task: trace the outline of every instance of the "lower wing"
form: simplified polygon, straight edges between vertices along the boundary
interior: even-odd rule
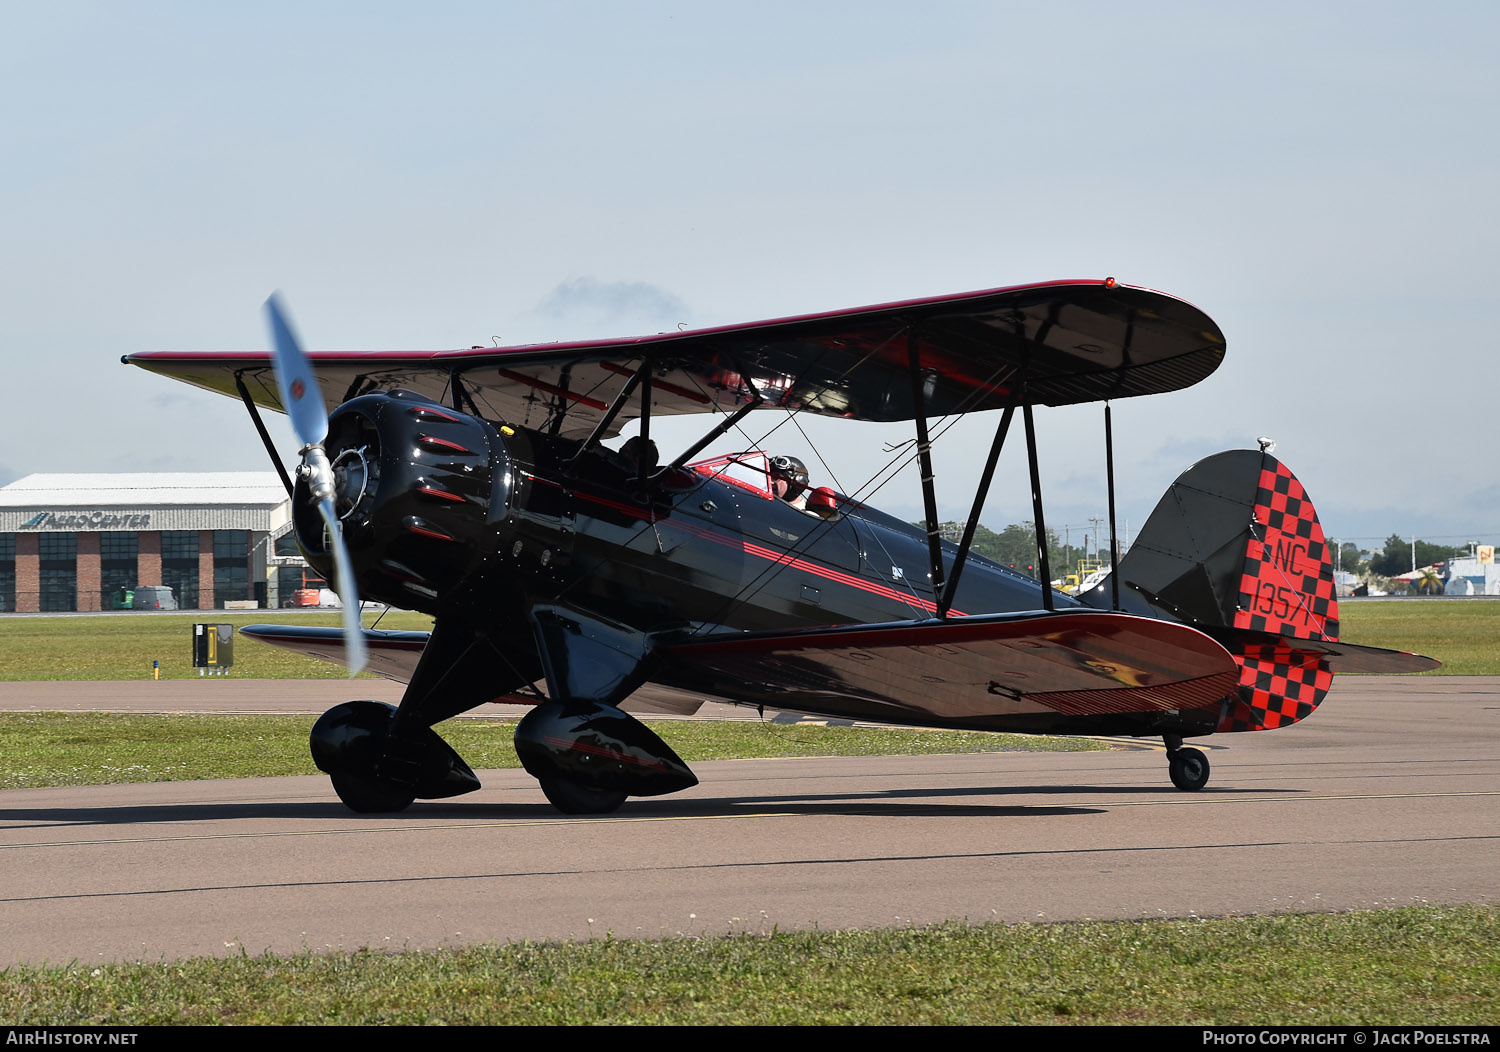
[[[427,632],[365,629],[364,635],[368,650],[367,670],[397,682],[410,682],[429,637]],[[241,627],[241,633],[258,641],[298,652],[339,665],[345,665],[342,628],[261,624]],[[654,690],[629,697],[620,707],[628,712],[692,715],[701,707],[704,699],[666,690]],[[490,700],[504,704],[533,705],[539,700],[535,695],[514,693],[509,687]]]
[[[1109,612],[1079,611],[1039,612],[772,633],[716,636],[664,646],[656,681],[745,703],[811,711],[827,710],[834,701],[877,707],[893,720],[904,716],[925,722],[1036,714],[1100,716],[1207,708],[1235,694],[1240,667],[1224,647],[1196,629],[1176,623]]]

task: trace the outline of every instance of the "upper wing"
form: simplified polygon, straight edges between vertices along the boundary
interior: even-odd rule
[[[981,616],[937,622],[915,622],[718,637],[668,646],[660,681],[748,703],[813,711],[846,708],[840,701],[873,707],[885,718],[919,723],[1036,714],[1079,716],[1189,709],[1211,706],[1235,692],[1240,670],[1232,656],[1215,641],[1185,625],[1114,613],[1071,611]]]
[[[1204,313],[1180,299],[1106,279],[1021,286],[695,331],[666,333],[629,339],[428,352],[311,352],[325,402],[333,406],[368,390],[401,387],[457,405],[461,394],[485,417],[538,428],[561,414],[568,434],[592,429],[627,379],[646,361],[651,362],[653,415],[730,411],[761,395],[766,405],[876,422],[909,419],[915,414],[908,351],[914,345],[920,357],[926,412],[932,416],[999,408],[1021,399],[1032,404],[1060,405],[1170,391],[1190,386],[1214,371],[1225,353],[1222,333]],[[143,352],[121,360],[217,392],[234,395],[239,376],[256,404],[281,409],[268,352]],[[615,417],[616,429],[638,413],[632,404]]]

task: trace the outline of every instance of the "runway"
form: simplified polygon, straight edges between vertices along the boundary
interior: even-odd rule
[[[561,817],[522,771],[483,772],[481,792],[391,816],[359,817],[342,809],[321,777],[0,792],[0,965],[355,948],[422,948],[495,940],[697,935],[809,927],[834,928],[933,922],[1218,915],[1500,900],[1500,678],[1343,677],[1312,719],[1287,731],[1207,737],[1214,776],[1202,793],[1171,789],[1162,753],[1143,749],[1102,753],[729,761],[694,765],[703,783],[685,794],[630,802],[615,815],[582,819]],[[347,683],[326,687],[348,698]]]

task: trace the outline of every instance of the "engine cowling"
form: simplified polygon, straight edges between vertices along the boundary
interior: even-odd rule
[[[493,554],[499,541],[494,525],[505,518],[514,476],[503,439],[492,424],[409,392],[400,390],[363,395],[344,403],[331,414],[325,448],[335,476],[335,505],[362,597],[435,614],[461,591],[480,563]],[[297,540],[309,562],[327,577],[334,571],[324,526],[303,480],[297,481],[292,514]]]

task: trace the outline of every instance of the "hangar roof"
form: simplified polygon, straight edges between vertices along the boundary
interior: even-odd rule
[[[286,492],[275,472],[170,473],[40,473],[28,475],[0,489],[0,508],[130,506],[194,505],[275,506],[288,502]]]

